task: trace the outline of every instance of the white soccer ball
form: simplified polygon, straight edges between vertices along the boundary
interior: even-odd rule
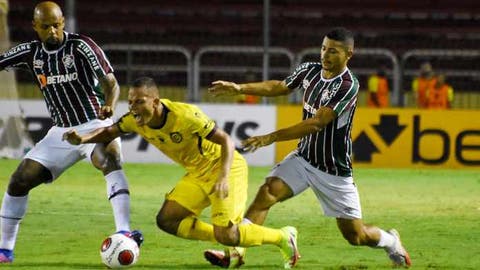
[[[100,253],[102,261],[106,266],[113,269],[120,268],[130,267],[136,263],[139,257],[140,253],[139,248],[136,242],[132,239],[120,233],[116,233],[104,239],[100,248]]]

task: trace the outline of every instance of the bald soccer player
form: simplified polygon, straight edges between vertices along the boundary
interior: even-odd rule
[[[0,69],[21,68],[31,72],[43,96],[53,124],[46,136],[27,153],[11,177],[3,199],[0,211],[1,237],[0,244],[0,263],[10,263],[14,260],[13,252],[21,220],[25,215],[30,190],[44,183],[51,183],[61,175],[65,170],[81,160],[88,158],[95,167],[102,172],[105,177],[107,189],[107,195],[112,207],[117,232],[130,236],[140,244],[144,239],[139,231],[130,231],[130,201],[128,183],[121,165],[121,146],[119,138],[107,144],[88,144],[80,146],[74,146],[62,140],[62,134],[69,129],[88,131],[111,125],[113,112],[119,96],[119,86],[113,72],[113,68],[101,48],[89,37],[64,31],[65,19],[61,9],[55,2],[45,1],[35,5],[32,24],[39,39],[17,45],[0,55]]]

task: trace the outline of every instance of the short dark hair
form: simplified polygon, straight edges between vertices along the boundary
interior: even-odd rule
[[[132,85],[132,87],[138,88],[142,87],[149,88],[156,87],[156,84],[153,78],[144,76],[145,77],[140,77],[135,80]]]
[[[338,27],[329,31],[326,35],[327,38],[337,41],[339,41],[349,46],[354,46],[354,37],[353,33],[349,30],[343,27]]]

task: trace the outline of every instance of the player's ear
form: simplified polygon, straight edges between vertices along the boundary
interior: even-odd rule
[[[348,61],[353,55],[353,48],[349,47],[348,46],[346,50],[346,55]]]
[[[153,103],[155,108],[158,108],[160,103],[160,100],[157,96],[155,99],[154,97]]]

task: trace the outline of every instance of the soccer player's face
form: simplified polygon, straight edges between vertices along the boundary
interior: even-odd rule
[[[134,116],[136,123],[140,126],[148,124],[152,119],[154,115],[155,111],[155,107],[154,102],[155,98],[148,94],[148,93],[144,87],[136,88],[132,87],[129,91],[128,97],[128,101],[130,113]]]
[[[321,58],[322,68],[327,71],[335,73],[343,70],[352,54],[350,50],[346,46],[345,44],[339,41],[333,40],[325,37],[322,44],[321,53]]]
[[[62,15],[54,12],[49,13],[41,14],[34,17],[33,23],[33,27],[39,38],[42,42],[51,45],[57,45],[63,42],[64,18]]]

